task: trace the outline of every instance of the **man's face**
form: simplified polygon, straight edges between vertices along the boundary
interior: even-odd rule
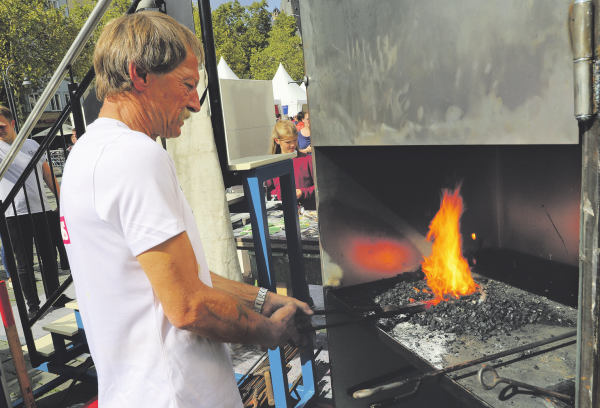
[[[71,141],[74,145],[77,141],[77,136],[75,132],[73,132],[71,137]]]
[[[9,121],[5,116],[0,116],[0,140],[10,144],[14,141],[17,135],[14,129],[15,124],[15,120]]]
[[[151,119],[152,136],[160,136],[168,138],[178,137],[181,133],[181,127],[186,119],[190,117],[190,112],[198,112],[200,108],[199,96],[196,88],[199,82],[198,61],[194,53],[188,49],[188,54],[183,63],[170,73],[161,75],[148,74],[148,91],[146,96],[148,100],[148,114]]]

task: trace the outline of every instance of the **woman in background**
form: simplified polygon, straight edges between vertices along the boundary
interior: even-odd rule
[[[314,195],[313,166],[311,154],[307,156],[303,155],[293,159],[294,173],[296,188],[296,194],[299,204],[307,210],[316,210],[316,204]],[[270,141],[269,154],[293,153],[297,148],[298,132],[293,122],[289,121],[281,121],[276,123],[273,129]],[[266,181],[267,193],[281,200],[281,193],[280,189],[279,178]]]
[[[310,112],[303,112],[302,123],[305,125],[300,129],[298,129],[298,152],[305,154],[312,154],[311,138],[310,119]]]

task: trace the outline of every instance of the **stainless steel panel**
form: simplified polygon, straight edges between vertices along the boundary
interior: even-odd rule
[[[304,0],[301,6],[305,65],[309,79],[308,94],[311,113],[312,141],[315,146],[451,144],[561,144],[578,142],[577,124],[573,116],[573,72],[568,23],[569,0],[427,0],[419,1],[397,0]]]

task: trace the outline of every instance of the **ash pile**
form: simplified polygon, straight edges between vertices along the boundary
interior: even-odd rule
[[[432,331],[458,335],[465,334],[473,335],[479,340],[486,340],[495,335],[503,334],[509,336],[511,331],[527,324],[536,323],[554,326],[575,327],[576,323],[571,308],[558,306],[546,298],[525,292],[495,280],[475,277],[475,282],[480,285],[480,291],[432,306],[424,312],[408,316],[401,315],[393,318],[379,320],[378,325],[387,332],[391,331],[397,324],[405,322],[421,326]],[[374,301],[382,307],[389,305],[405,305],[415,301],[427,301],[435,298],[425,279],[416,281],[399,283],[393,288],[375,297]]]

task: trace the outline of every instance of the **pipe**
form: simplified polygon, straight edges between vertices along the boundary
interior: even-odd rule
[[[14,117],[15,123],[15,129],[18,133],[20,128],[16,105],[14,99],[14,95],[8,74],[10,68],[17,65],[13,63],[8,66],[5,70],[3,78],[4,85],[6,90],[9,107]]]
[[[577,120],[582,121],[586,121],[592,118],[593,112],[592,69],[592,59],[593,55],[592,38],[593,5],[591,0],[576,0],[573,6],[573,26],[572,31],[574,67],[573,65],[574,81],[574,113]]]
[[[210,0],[199,0],[198,2],[201,25],[202,36],[205,54],[205,60],[204,65],[207,73],[211,120],[215,142],[225,188],[230,188],[233,184],[233,177],[229,170],[228,165],[227,151],[220,88],[217,66],[216,55],[210,4]]]
[[[22,129],[13,143],[10,150],[0,164],[0,180],[2,179],[18,153],[24,142],[36,123],[42,115],[44,110],[65,76],[70,65],[76,60],[86,43],[93,33],[101,19],[113,0],[99,0],[86,22],[53,75],[38,102],[33,109]]]
[[[7,338],[14,365],[25,408],[36,408],[35,400],[31,386],[27,368],[23,354],[15,321],[5,281],[0,281],[0,310]]]

